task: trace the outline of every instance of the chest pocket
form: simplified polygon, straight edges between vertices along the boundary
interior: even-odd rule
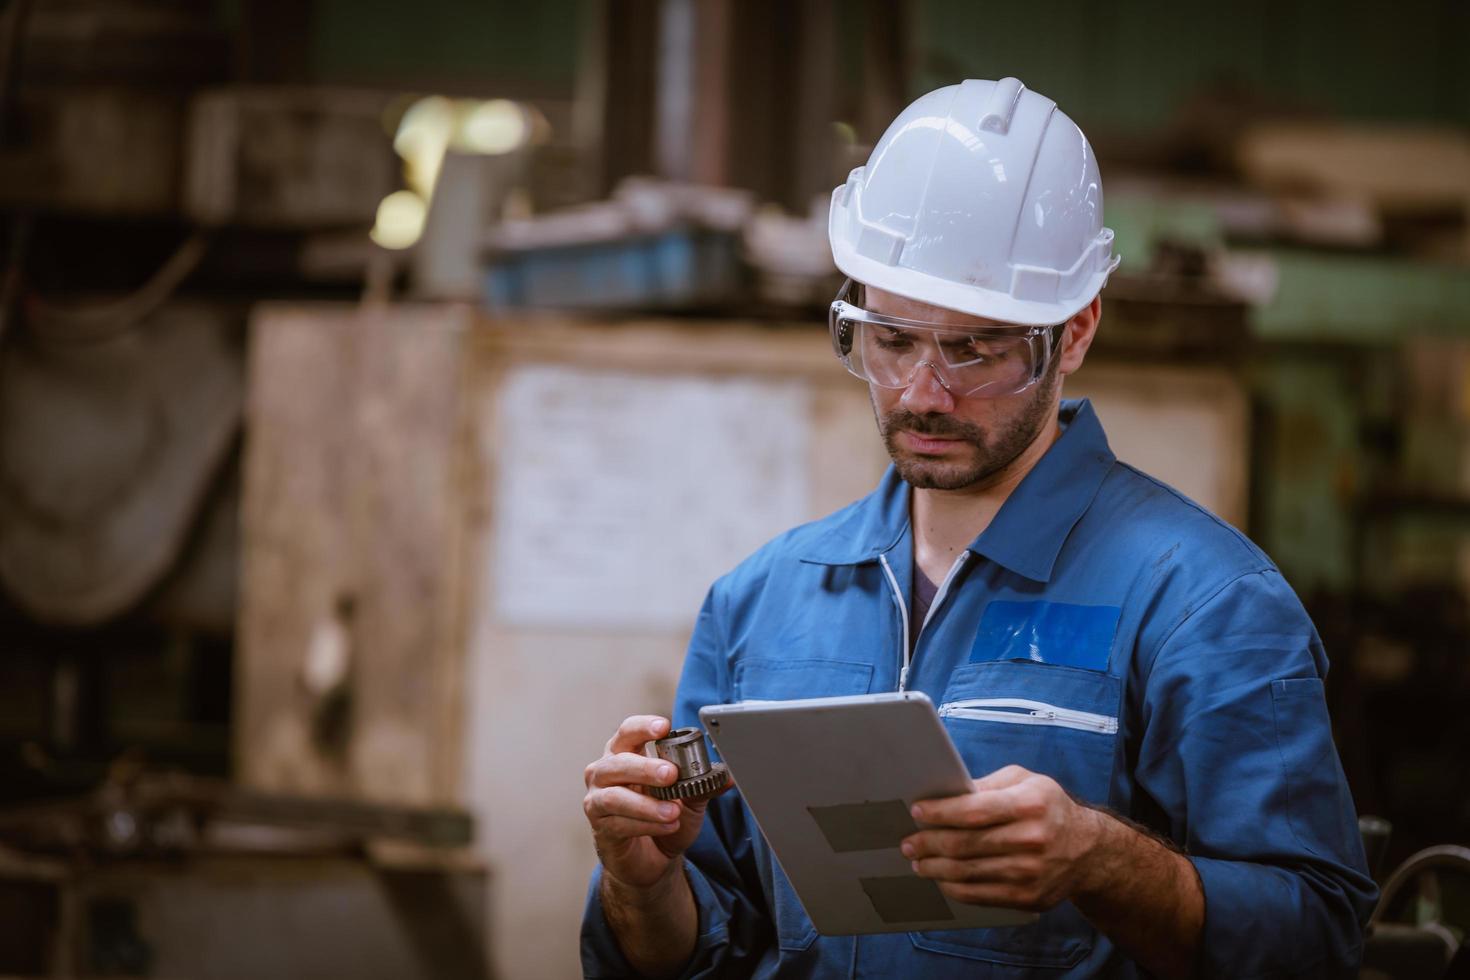
[[[1121,681],[1103,672],[1024,660],[999,660],[966,664],[953,672],[942,699],[939,714],[972,775],[979,777],[1011,764],[1051,777],[1076,798],[1102,804],[1107,802],[1118,749],[1118,714],[1121,698]],[[910,934],[918,948],[1016,966],[1063,968],[1079,963],[1092,949],[1096,933],[1071,903],[1063,903],[1027,927]]]
[[[785,700],[863,694],[868,692],[873,671],[872,665],[864,663],[821,659],[743,659],[734,668],[733,694],[736,701],[757,700]]]
[[[873,672],[871,664],[821,659],[764,659],[750,658],[739,661],[733,671],[733,693],[735,700],[783,700],[852,695],[868,693]],[[817,932],[784,872],[774,860],[765,840],[758,841],[760,872],[765,886],[780,949],[787,952],[800,952],[809,949],[817,938]],[[756,826],[753,814],[746,813],[750,826]]]

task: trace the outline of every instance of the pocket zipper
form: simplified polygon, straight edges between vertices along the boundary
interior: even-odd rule
[[[1033,700],[1009,698],[991,698],[987,699],[969,699],[945,703],[938,710],[939,716],[1020,724],[1046,725],[1109,734],[1117,733],[1119,720],[1115,717],[1063,708]]]

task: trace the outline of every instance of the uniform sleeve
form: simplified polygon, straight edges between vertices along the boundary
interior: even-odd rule
[[[1316,633],[1297,598],[1275,570],[1245,574],[1184,612],[1155,655],[1144,686],[1143,729],[1136,772],[1139,786],[1161,806],[1199,874],[1206,904],[1199,973],[1215,978],[1356,976],[1364,926],[1378,893],[1367,871],[1352,801],[1332,738],[1322,685],[1328,664]]]
[[[710,978],[750,972],[749,965],[775,944],[752,848],[753,828],[748,826],[737,790],[730,790],[711,802],[699,837],[685,856],[685,869],[696,903],[699,920],[695,951],[682,976],[686,978]],[[720,595],[723,579],[707,595],[692,636],[676,698],[673,720],[674,727],[699,726],[698,710],[705,705],[730,701],[731,695],[724,655],[727,634]],[[603,915],[599,897],[601,866],[592,874],[582,926],[581,951],[584,973],[589,978],[635,977]]]

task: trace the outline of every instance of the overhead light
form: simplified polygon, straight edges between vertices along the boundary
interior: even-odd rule
[[[403,115],[393,141],[394,149],[405,162],[405,177],[410,186],[426,199],[431,196],[445,153],[455,129],[456,107],[452,101],[442,96],[429,96],[414,103]]]
[[[377,211],[375,225],[369,236],[376,244],[388,249],[405,249],[416,243],[422,234],[427,216],[427,205],[424,199],[412,190],[400,190],[389,195],[381,201]]]
[[[413,101],[397,120],[392,145],[404,162],[404,177],[409,189],[395,192],[380,202],[371,239],[383,248],[402,249],[412,246],[422,234],[444,157],[449,150],[470,155],[503,155],[549,138],[549,125],[536,109],[507,100],[454,100],[441,96],[427,96]]]
[[[462,110],[452,143],[454,149],[463,152],[487,155],[497,155],[514,151],[525,144],[529,135],[529,128],[525,113],[518,104],[504,99],[462,103]]]

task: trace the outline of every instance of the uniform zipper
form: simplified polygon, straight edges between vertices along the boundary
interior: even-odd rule
[[[924,622],[920,628],[920,636],[942,604],[953,580],[957,574],[963,567],[970,556],[970,551],[962,551],[950,568],[935,595],[927,611]]]
[[[905,691],[911,664],[911,645],[909,641],[910,625],[908,611],[909,603],[903,595],[896,577],[885,555],[880,553],[879,558],[901,617],[902,629],[898,691]],[[953,579],[962,568],[971,554],[963,550],[952,565],[936,593],[919,628],[919,636],[942,604]]]
[[[910,666],[909,627],[908,605],[903,596],[895,575],[885,555],[880,553],[879,559],[892,592],[893,597],[900,614],[902,626],[898,691],[903,692],[906,688],[907,678]]]
[[[1018,724],[1044,725],[1110,734],[1116,733],[1118,729],[1117,717],[1064,708],[1033,700],[1012,698],[962,699],[941,705],[938,712],[940,716]]]

